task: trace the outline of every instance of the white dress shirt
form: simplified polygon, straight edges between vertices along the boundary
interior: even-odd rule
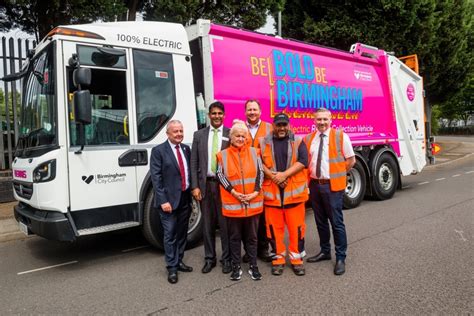
[[[329,128],[324,132],[323,143],[321,165],[321,175],[320,179],[330,179],[329,164],[329,136],[331,128]],[[320,134],[321,134],[318,130],[311,144],[310,149],[310,154],[311,158],[310,165],[310,177],[316,179],[316,166],[317,162],[318,152],[320,141]],[[347,134],[343,133],[343,154],[346,159],[351,157],[355,155],[353,149],[352,145],[349,138]]]
[[[214,177],[216,176],[214,172],[212,172],[211,167],[211,162],[212,148],[213,142],[214,130],[215,128],[211,125],[208,127],[210,128],[209,132],[208,141],[208,157],[207,176],[210,177]],[[223,125],[222,125],[218,128],[217,129],[218,141],[217,154],[220,150],[221,152],[221,148],[223,133]]]
[[[250,125],[247,120],[246,124],[252,137],[252,139],[254,139],[259,127],[261,123],[261,120],[260,120],[254,125]]]
[[[183,149],[181,145],[179,145],[179,148],[183,162],[184,166],[186,181],[186,189],[188,189],[190,185],[189,177],[189,173],[186,156],[185,155],[183,151]],[[179,162],[176,150],[176,144],[173,144],[168,138],[168,142],[171,147],[173,153],[175,157],[177,163],[179,168]]]

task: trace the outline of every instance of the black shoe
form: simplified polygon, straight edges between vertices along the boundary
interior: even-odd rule
[[[325,260],[329,260],[331,259],[331,255],[326,253],[321,252],[316,255],[308,258],[307,261],[307,262],[314,263]]]
[[[178,276],[177,272],[168,272],[168,282],[172,284],[174,284],[178,282]]]
[[[271,271],[272,275],[278,275],[276,276],[282,275],[284,267],[284,265],[282,264],[278,265],[272,265],[272,267]]]
[[[201,271],[203,272],[201,273],[208,273],[216,266],[216,262],[214,261],[206,261],[204,266],[203,267]]]
[[[260,272],[259,271],[258,266],[252,266],[252,264],[249,268],[248,272],[253,280],[257,281],[262,279],[262,276]]]
[[[305,274],[305,269],[303,264],[299,264],[297,265],[292,265],[292,268],[295,275],[300,276],[304,276]]]
[[[270,252],[266,251],[258,253],[257,257],[264,262],[271,262],[273,260],[273,256]]]
[[[341,275],[345,273],[345,264],[344,260],[337,260],[334,270],[334,274],[337,275]]]
[[[250,258],[246,252],[242,258],[242,262],[245,263],[249,263],[250,259]]]
[[[242,271],[240,265],[234,265],[232,268],[232,272],[230,276],[230,280],[235,281],[236,281],[240,280],[242,275]]]
[[[183,272],[192,272],[193,270],[193,268],[189,266],[188,266],[182,262],[180,262],[178,266],[178,269],[176,270]]]
[[[228,261],[224,261],[223,265],[222,266],[222,272],[225,274],[227,274],[231,272],[232,271],[232,267],[230,262]]]

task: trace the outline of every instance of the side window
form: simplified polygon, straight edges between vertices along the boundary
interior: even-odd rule
[[[91,68],[91,85],[83,88],[90,90],[92,102],[92,123],[86,126],[85,131],[86,145],[110,145],[129,144],[128,114],[127,97],[126,71],[117,69],[104,68]],[[68,90],[70,98],[69,106],[70,130],[70,137],[71,145],[77,145],[78,126],[75,125],[72,101],[72,94],[75,89],[72,79],[73,69],[68,68]],[[81,54],[79,58],[81,61]]]
[[[148,51],[134,50],[133,55],[137,112],[138,142],[144,142],[149,140],[157,134],[159,130],[163,127],[175,111],[175,94],[174,77],[172,55]]]

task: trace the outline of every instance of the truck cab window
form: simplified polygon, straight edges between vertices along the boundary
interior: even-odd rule
[[[90,90],[92,101],[92,124],[85,126],[86,145],[117,145],[130,143],[129,135],[126,78],[126,71],[107,69],[91,69],[92,77],[91,85],[83,88]],[[68,68],[69,115],[70,123],[70,141],[72,146],[77,145],[77,127],[74,119],[72,94],[75,90],[72,79],[73,70]]]
[[[163,128],[174,112],[176,104],[175,97],[175,91],[172,55],[148,51],[134,50],[133,53],[137,115],[138,137],[138,142],[144,142],[149,140],[155,136],[159,130]]]

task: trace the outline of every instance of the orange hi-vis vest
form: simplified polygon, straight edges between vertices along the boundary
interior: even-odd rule
[[[288,178],[287,186],[284,188],[283,197],[283,201],[281,200],[280,187],[269,178],[265,178],[262,186],[264,197],[264,204],[268,206],[281,207],[285,205],[303,202],[307,201],[309,197],[308,181],[307,176],[307,170],[303,169],[294,175]],[[274,153],[273,134],[270,134],[265,137],[260,139],[260,148],[262,152],[262,160],[265,166],[272,171],[276,172],[276,163]],[[302,139],[295,139],[294,133],[289,135],[290,139],[288,144],[287,161],[286,170],[298,161],[298,148],[301,143]]]
[[[272,132],[273,128],[271,124],[260,120],[260,124],[258,128],[254,138],[253,139],[250,130],[247,134],[247,144],[251,146],[252,147],[258,147],[259,143],[258,144],[259,139],[266,136]]]
[[[254,192],[255,188],[258,169],[258,160],[259,150],[248,146],[244,146],[240,149],[233,146],[232,146],[218,153],[217,156],[218,163],[222,166],[223,172],[226,177],[235,190],[241,193],[246,194]],[[263,193],[261,189],[259,195],[255,198],[247,205],[242,203],[234,197],[221,184],[220,189],[222,204],[222,215],[229,217],[249,217],[263,212]]]
[[[343,134],[342,130],[338,129],[331,129],[329,135],[329,161],[330,185],[331,191],[340,191],[345,189],[347,184],[346,179],[347,172],[345,158],[343,152]],[[311,151],[310,153],[311,144],[317,132],[314,132],[309,134],[304,138],[307,148],[309,156],[309,161],[312,162]]]

